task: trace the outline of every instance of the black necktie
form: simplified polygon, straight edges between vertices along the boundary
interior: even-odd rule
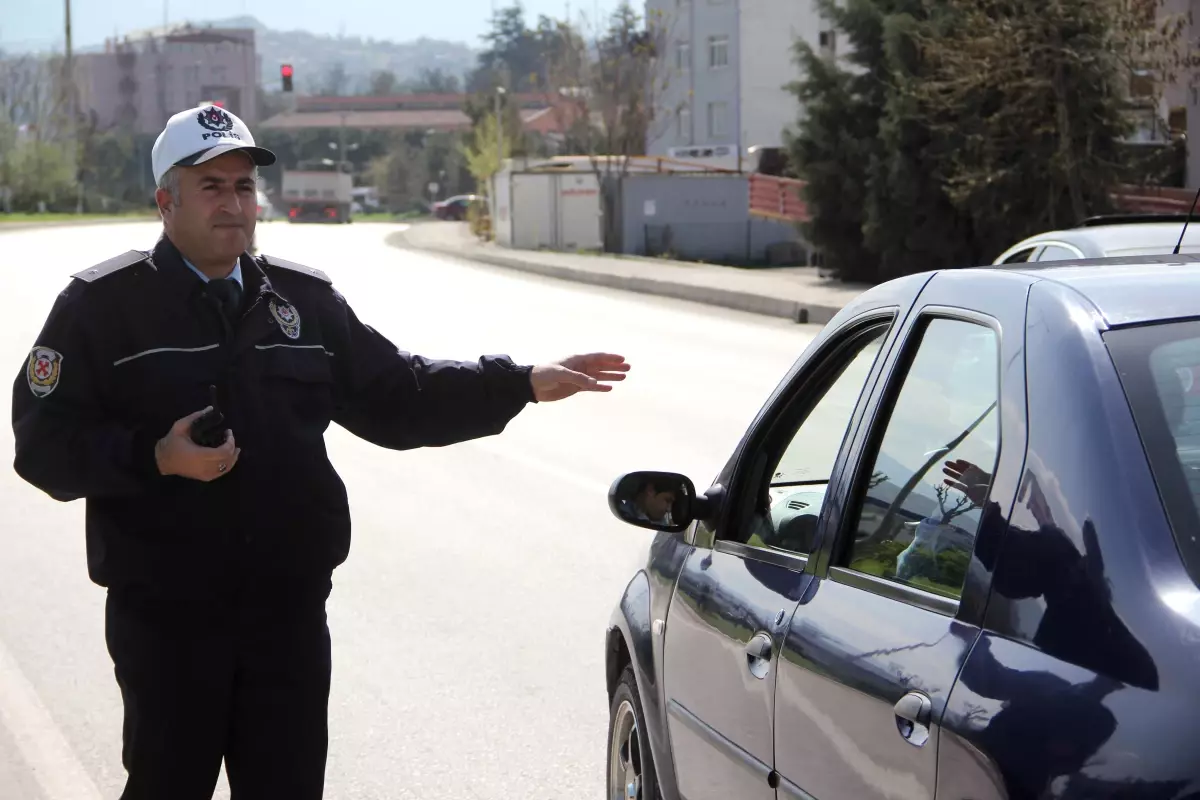
[[[237,281],[231,278],[210,280],[208,287],[209,294],[215,299],[222,313],[231,324],[236,323],[240,312],[242,296],[242,290]]]

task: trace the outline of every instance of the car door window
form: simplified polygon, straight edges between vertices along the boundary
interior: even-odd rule
[[[760,457],[774,462],[774,468],[764,471],[752,489],[754,504],[746,545],[783,551],[807,556],[811,551],[819,517],[833,468],[860,397],[888,330],[888,325],[882,324],[861,335],[841,358],[834,374],[826,379],[823,390],[814,404],[809,390],[800,390],[804,396],[795,398],[795,406],[810,409],[800,421],[792,420],[771,437]]]
[[[1070,248],[1061,245],[1049,244],[1038,255],[1037,262],[1071,260],[1076,260],[1082,257],[1080,253]]]
[[[999,340],[992,328],[955,319],[933,318],[924,325],[916,350],[885,423],[857,501],[847,564],[848,568],[958,600],[999,451]]]
[[[1005,264],[1022,263],[1028,262],[1031,256],[1036,248],[1031,247],[1018,251],[1002,261]]]

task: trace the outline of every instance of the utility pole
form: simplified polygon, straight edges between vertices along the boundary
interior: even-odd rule
[[[77,190],[76,207],[76,214],[83,214],[83,196],[82,171],[80,167],[76,91],[73,58],[71,23],[71,0],[64,0],[65,20],[65,84],[67,105],[70,163],[76,179]]]

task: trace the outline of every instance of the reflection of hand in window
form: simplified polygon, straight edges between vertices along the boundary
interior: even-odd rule
[[[943,473],[947,476],[944,481],[945,485],[962,493],[977,507],[982,506],[986,499],[992,476],[977,466],[964,459],[960,459],[945,462]]]

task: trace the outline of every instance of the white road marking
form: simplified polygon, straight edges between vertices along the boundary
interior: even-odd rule
[[[86,771],[29,682],[5,647],[0,642],[0,720],[13,737],[20,752],[47,800],[103,800],[101,793]]]

